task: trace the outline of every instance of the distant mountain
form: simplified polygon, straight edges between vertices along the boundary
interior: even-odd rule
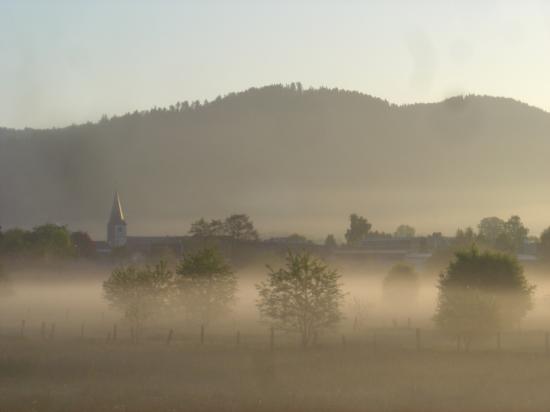
[[[30,226],[46,221],[66,223],[76,228],[88,229],[97,237],[102,237],[114,190],[120,191],[129,224],[129,233],[185,233],[191,220],[203,216],[211,219],[235,212],[249,213],[262,233],[298,232],[319,237],[332,231],[341,236],[351,211],[366,215],[377,229],[391,230],[405,222],[424,232],[435,230],[452,231],[459,225],[474,224],[485,215],[518,213],[536,230],[550,224],[550,114],[511,99],[482,96],[455,97],[439,103],[398,106],[361,93],[331,89],[302,90],[299,85],[281,86],[276,85],[232,94],[208,103],[179,103],[169,108],[129,114],[82,125],[46,130],[20,130],[0,129],[0,224],[6,227],[17,225]]]

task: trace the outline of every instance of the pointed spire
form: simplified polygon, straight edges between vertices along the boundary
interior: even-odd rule
[[[115,194],[113,204],[109,221],[110,224],[125,224],[124,215],[122,208],[118,191],[116,191]]]

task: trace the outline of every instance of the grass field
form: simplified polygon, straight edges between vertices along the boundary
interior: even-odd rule
[[[541,352],[529,352],[482,350],[464,353],[379,346],[375,352],[369,345],[355,344],[323,346],[306,351],[290,346],[277,348],[273,353],[263,346],[198,345],[175,342],[169,347],[155,340],[133,345],[123,342],[108,344],[102,341],[56,340],[52,341],[4,339],[0,343],[0,412],[33,411],[315,411],[547,411],[550,404],[550,358]]]

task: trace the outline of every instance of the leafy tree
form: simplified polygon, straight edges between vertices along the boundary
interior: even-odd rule
[[[166,262],[161,262],[153,267],[148,266],[144,267],[128,266],[115,269],[110,276],[103,284],[104,293],[106,298],[112,306],[123,313],[126,320],[130,321],[137,335],[138,335],[145,321],[151,317],[161,309],[163,303],[167,297],[173,280],[173,274],[167,267]]]
[[[29,238],[29,232],[23,230],[18,228],[5,231],[2,237],[2,242],[1,249],[3,254],[15,256],[28,252]]]
[[[189,316],[203,324],[208,324],[217,317],[227,312],[234,303],[237,286],[237,280],[230,267],[219,253],[214,249],[206,248],[184,258],[179,264],[176,270],[176,282],[179,298]]]
[[[209,237],[222,236],[226,233],[224,223],[220,220],[212,220],[209,222],[202,218],[192,223],[189,233],[193,236],[200,237]]]
[[[418,275],[412,266],[405,263],[396,263],[389,271],[384,280],[384,292],[387,298],[392,301],[405,302],[409,303],[413,302],[416,298],[418,291],[419,282]]]
[[[252,222],[248,216],[244,214],[233,214],[226,219],[224,223],[225,231],[227,235],[236,240],[258,240],[259,236]]]
[[[415,237],[416,231],[412,226],[402,224],[402,225],[398,226],[394,234],[395,237],[400,238],[410,238]]]
[[[326,238],[324,244],[327,248],[333,249],[337,247],[338,246],[335,238],[333,234],[329,234]]]
[[[89,258],[94,257],[96,253],[95,245],[88,233],[80,231],[71,233],[70,239],[76,254],[80,257],[84,257]]]
[[[34,228],[30,235],[33,252],[40,257],[65,257],[70,256],[75,252],[72,246],[70,233],[66,227],[53,224],[45,224]]]
[[[506,254],[486,252],[480,253],[476,247],[456,253],[455,258],[449,265],[445,273],[440,276],[439,285],[439,297],[437,311],[434,319],[438,328],[450,334],[460,336],[467,342],[478,336],[516,325],[532,307],[532,294],[535,286],[529,285],[516,258]]]
[[[286,267],[276,270],[269,268],[268,279],[257,285],[259,296],[257,304],[262,317],[273,322],[275,326],[286,331],[300,333],[302,346],[306,347],[312,343],[317,333],[338,323],[342,317],[340,307],[343,295],[339,281],[340,277],[336,271],[328,268],[323,262],[307,253],[301,253],[297,254],[289,253],[286,259]]]
[[[356,246],[360,244],[366,239],[369,232],[372,226],[365,218],[356,214],[350,214],[350,226],[345,235],[346,240],[348,245],[352,245]]]

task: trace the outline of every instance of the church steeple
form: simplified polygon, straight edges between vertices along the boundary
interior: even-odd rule
[[[125,246],[127,241],[126,236],[127,235],[126,230],[127,225],[125,220],[123,211],[120,199],[118,192],[115,192],[113,203],[110,216],[107,227],[107,241],[112,248]]]

